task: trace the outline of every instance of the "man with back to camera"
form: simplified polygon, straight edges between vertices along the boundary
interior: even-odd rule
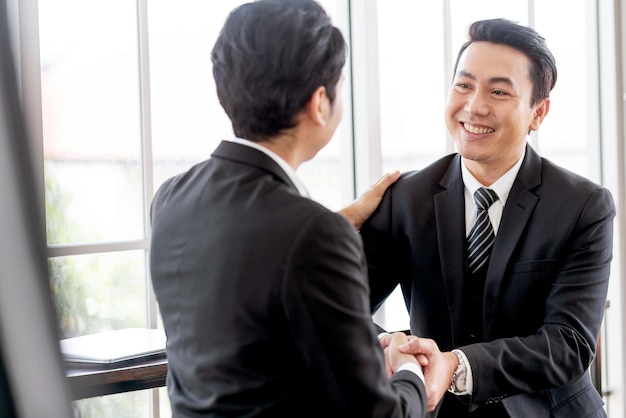
[[[231,121],[237,139],[222,142],[207,161],[197,164],[187,172],[166,181],[157,191],[152,204],[152,237],[150,260],[152,280],[167,337],[168,390],[174,417],[220,416],[273,417],[279,416],[424,417],[426,404],[423,372],[414,355],[399,352],[398,346],[408,340],[403,333],[393,334],[383,354],[370,315],[366,269],[361,240],[355,228],[343,217],[307,198],[306,189],[294,173],[300,164],[314,157],[330,140],[342,117],[341,90],[346,51],[344,38],[321,7],[313,0],[261,0],[238,7],[229,15],[212,51],[213,72],[220,101]],[[356,225],[378,202],[369,203],[347,210]],[[392,175],[375,186],[383,189],[394,179]]]
[[[539,129],[550,108],[550,94],[557,77],[556,63],[543,38],[535,30],[504,19],[477,21],[468,30],[468,39],[459,52],[445,112],[447,127],[458,151],[419,171],[405,173],[388,189],[379,208],[361,228],[369,269],[372,308],[374,312],[399,283],[410,314],[410,327],[412,335],[408,352],[434,351],[425,370],[429,411],[437,410],[437,417],[606,417],[601,397],[591,383],[588,369],[595,356],[609,280],[615,207],[609,191],[540,157],[526,141],[528,132]],[[478,206],[487,206],[486,212],[477,214]]]

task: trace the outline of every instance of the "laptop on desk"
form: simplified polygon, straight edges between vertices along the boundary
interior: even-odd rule
[[[74,364],[89,366],[99,365],[106,366],[113,366],[123,362],[154,357],[165,357],[166,337],[164,331],[160,329],[134,328],[117,330],[64,339],[60,340],[61,352],[65,361]]]

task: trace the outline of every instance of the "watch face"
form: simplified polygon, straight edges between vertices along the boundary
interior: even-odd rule
[[[463,370],[457,377],[456,382],[456,386],[458,391],[463,393],[466,389],[466,370]]]
[[[458,394],[465,392],[466,390],[467,370],[465,362],[459,353],[455,352],[458,358],[459,362],[456,370],[454,371],[451,384],[451,392]]]

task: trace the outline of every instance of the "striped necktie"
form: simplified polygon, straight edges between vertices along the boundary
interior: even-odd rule
[[[477,206],[476,222],[468,237],[468,263],[471,273],[475,273],[487,264],[495,238],[494,231],[488,215],[488,209],[499,197],[493,190],[485,188],[479,188],[474,194],[474,199]]]

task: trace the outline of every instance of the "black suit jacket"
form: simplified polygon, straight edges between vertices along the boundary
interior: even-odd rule
[[[579,417],[602,408],[602,401],[589,379],[588,368],[594,357],[605,304],[612,253],[612,236],[615,207],[609,191],[538,156],[528,145],[526,155],[505,205],[488,269],[484,294],[482,325],[483,343],[461,347],[467,355],[473,371],[472,408],[501,399],[511,417]],[[376,310],[397,284],[401,285],[410,314],[410,327],[413,334],[433,338],[443,351],[456,348],[462,336],[462,304],[466,279],[465,208],[460,156],[453,153],[422,170],[404,174],[387,192],[379,208],[361,230],[369,266],[372,309]]]
[[[174,415],[178,417],[221,416],[292,416],[424,417],[426,403],[423,382],[414,374],[404,370],[387,379],[383,356],[370,315],[365,261],[359,235],[343,217],[300,195],[284,171],[264,153],[241,144],[222,142],[208,160],[165,182],[155,195],[152,207],[152,242],[150,261],[152,279],[167,336],[167,355],[169,363],[167,382]]]

